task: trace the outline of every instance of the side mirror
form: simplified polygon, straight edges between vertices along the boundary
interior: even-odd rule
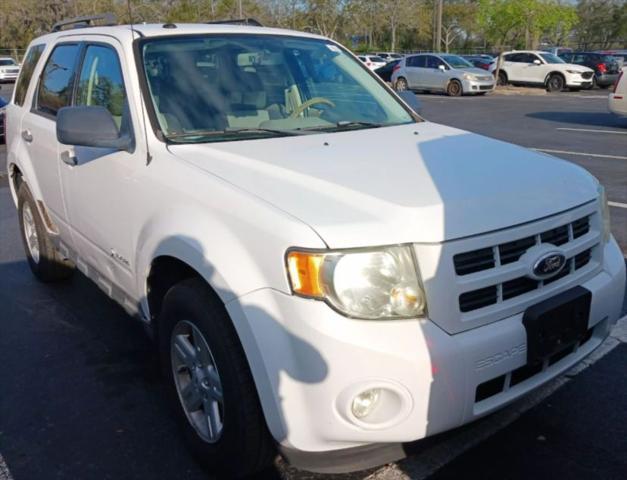
[[[135,146],[131,135],[119,133],[118,128],[111,114],[106,108],[99,106],[79,106],[77,107],[63,107],[58,111],[56,126],[57,139],[60,143],[68,145],[102,148],[112,149],[131,152]]]
[[[408,90],[398,92],[399,97],[417,114],[421,114],[421,103],[413,92]]]
[[[442,72],[446,71],[446,67],[443,65],[441,64],[438,66],[438,70],[442,71]]]
[[[541,65],[542,63],[539,59],[535,59],[533,62],[534,65]]]

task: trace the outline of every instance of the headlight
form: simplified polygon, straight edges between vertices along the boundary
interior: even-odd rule
[[[611,232],[610,225],[610,215],[608,202],[605,189],[602,185],[599,184],[598,189],[599,195],[598,199],[600,204],[599,207],[602,219],[603,237],[603,242],[607,243],[609,240]]]
[[[476,81],[477,79],[476,75],[469,73],[464,73],[463,77],[467,80]]]
[[[426,306],[424,291],[420,283],[411,248],[407,246],[394,246],[371,250],[325,251],[314,252],[292,250],[287,253],[287,265],[292,291],[298,295],[325,301],[338,311],[350,317],[368,319],[412,318],[424,315]]]
[[[566,70],[567,73],[572,74],[579,74],[579,76],[582,72],[574,70]]]

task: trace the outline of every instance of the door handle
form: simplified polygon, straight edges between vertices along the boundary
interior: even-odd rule
[[[28,130],[23,130],[21,133],[21,135],[24,141],[28,143],[30,143],[34,140],[33,139],[32,133]]]
[[[76,166],[77,164],[77,159],[74,153],[68,150],[64,151],[60,154],[60,156],[62,161],[66,164],[72,167]]]

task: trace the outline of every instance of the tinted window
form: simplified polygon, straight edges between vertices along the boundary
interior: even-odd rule
[[[505,61],[514,62],[521,62],[522,56],[522,54],[509,54],[504,56]]]
[[[406,62],[407,66],[414,67],[419,67],[421,68],[425,67],[425,56],[414,56],[412,57],[407,57]]]
[[[15,90],[15,96],[14,103],[17,105],[23,105],[27,90],[29,84],[34,70],[39,60],[44,49],[44,45],[35,45],[30,48],[23,63],[17,84]]]
[[[47,62],[42,76],[39,88],[37,106],[38,104],[38,110],[55,116],[59,109],[70,104],[72,93],[75,65],[79,47],[76,45],[60,45],[55,48]]]
[[[113,116],[119,129],[126,109],[126,97],[119,59],[115,50],[109,47],[92,45],[87,48],[80,73],[75,104],[80,105],[105,107]]]
[[[444,62],[440,59],[436,57],[432,56],[426,56],[426,66],[427,68],[436,69],[441,65],[445,66]]]

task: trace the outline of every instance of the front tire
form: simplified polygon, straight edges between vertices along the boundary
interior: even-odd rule
[[[448,84],[446,92],[448,96],[454,97],[458,97],[463,95],[463,87],[460,81],[453,79]]]
[[[196,458],[212,472],[227,478],[241,478],[258,472],[270,465],[275,455],[273,441],[267,429],[251,373],[241,344],[223,304],[202,279],[194,278],[175,285],[166,293],[159,321],[159,347],[162,366],[177,420],[187,442]]]
[[[18,192],[18,211],[21,237],[29,266],[32,272],[38,280],[47,283],[62,281],[71,277],[74,271],[74,265],[68,260],[63,258],[56,249],[49,237],[34,199],[26,183],[21,183]]]
[[[552,92],[559,92],[563,90],[565,86],[565,80],[561,75],[557,74],[552,74],[549,78],[547,82],[547,91]]]

